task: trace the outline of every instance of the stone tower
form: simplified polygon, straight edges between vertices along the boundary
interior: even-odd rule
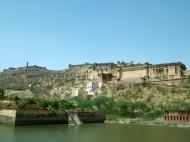
[[[27,60],[26,67],[27,69],[29,66],[29,62]]]

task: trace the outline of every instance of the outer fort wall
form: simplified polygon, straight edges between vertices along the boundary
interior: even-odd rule
[[[141,69],[143,70],[139,70],[127,71],[124,70],[122,73],[121,81],[122,79],[122,81],[126,80],[130,79],[128,80],[136,78],[142,78],[146,76],[147,74],[147,73],[146,69]]]
[[[113,78],[113,80],[122,81],[126,81],[135,80],[135,79],[139,80],[145,77],[149,78],[152,82],[153,81],[170,80],[183,78],[190,74],[190,73],[186,71],[186,67],[183,63],[179,62],[174,63],[156,64],[155,65],[147,63],[143,64],[126,63],[120,64],[109,63],[93,64],[73,65],[69,67],[72,69],[77,68],[79,73],[79,74],[83,74],[86,78],[86,79],[98,81],[100,73],[101,74],[112,74]]]

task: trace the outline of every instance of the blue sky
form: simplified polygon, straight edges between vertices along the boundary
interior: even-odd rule
[[[115,62],[119,60],[123,60],[129,62],[133,60],[139,62],[143,62],[148,61],[152,63],[174,62],[179,61],[184,63],[190,68],[190,0],[0,0],[0,49],[1,53],[0,58],[0,70],[10,67],[15,67],[24,66],[28,60],[31,65],[47,66],[50,69],[64,69],[70,64],[78,64],[88,62]]]

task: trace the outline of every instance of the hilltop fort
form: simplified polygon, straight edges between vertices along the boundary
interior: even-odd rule
[[[147,80],[155,82],[162,81],[172,81],[176,82],[177,81],[186,79],[189,74],[189,72],[184,64],[180,62],[170,63],[160,64],[156,64],[144,63],[144,64],[132,62],[128,63],[122,62],[117,62],[116,64],[114,63],[99,63],[89,64],[89,63],[78,65],[69,65],[69,70],[75,70],[76,72],[76,76],[79,76],[84,78],[87,80],[105,82],[103,83],[112,82],[119,82],[132,83],[139,82],[143,80]]]
[[[162,117],[166,121],[174,120],[183,121],[190,121],[189,117],[185,119],[183,117],[189,115],[190,105],[190,72],[183,63],[179,62],[161,64],[141,63],[129,62],[131,63],[120,62],[115,63],[88,63],[77,65],[70,65],[67,69],[58,71],[52,70],[48,70],[47,68],[38,66],[31,66],[27,63],[25,67],[7,69],[0,73],[0,101],[0,107],[8,109],[15,108],[26,110],[44,109],[53,111],[61,109],[71,110],[75,108],[78,110],[87,110],[91,112],[99,110],[104,110],[108,115],[121,116],[121,115],[133,118],[149,118],[153,119]]]
[[[11,94],[24,94],[20,96],[31,96],[31,94],[35,94],[40,97],[51,98],[64,98],[67,96],[80,96],[80,94],[94,96],[102,94],[101,87],[107,87],[107,89],[111,88],[115,85],[122,85],[127,86],[135,84],[140,84],[146,81],[151,82],[155,84],[166,85],[173,85],[178,86],[185,85],[188,79],[187,79],[190,74],[190,72],[183,63],[179,62],[161,64],[141,63],[129,62],[131,63],[120,62],[114,63],[88,63],[77,65],[69,65],[67,69],[58,71],[50,70],[44,67],[34,65],[30,67],[28,63],[23,67],[6,69],[0,73],[0,88],[7,90],[8,97],[10,93]],[[12,90],[20,90],[16,92]]]

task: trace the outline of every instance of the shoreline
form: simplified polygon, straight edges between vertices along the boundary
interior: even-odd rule
[[[13,126],[22,125],[35,125],[62,124],[68,124],[66,125],[72,124],[79,125],[87,123],[104,123],[105,119],[106,121],[106,116],[104,113],[100,112],[57,112],[48,111],[44,110],[45,111],[26,110],[18,110],[15,109],[11,110],[0,110],[0,123],[4,124],[15,125]]]
[[[190,128],[190,122],[173,122],[175,121],[171,122],[162,120],[161,119],[157,120],[149,120],[149,121],[141,119],[138,118],[138,119],[121,118],[119,118],[115,119],[117,120],[106,120],[105,123],[108,124],[119,124],[134,125],[138,125],[153,126],[159,126],[164,127],[162,126],[168,127],[183,128]]]

